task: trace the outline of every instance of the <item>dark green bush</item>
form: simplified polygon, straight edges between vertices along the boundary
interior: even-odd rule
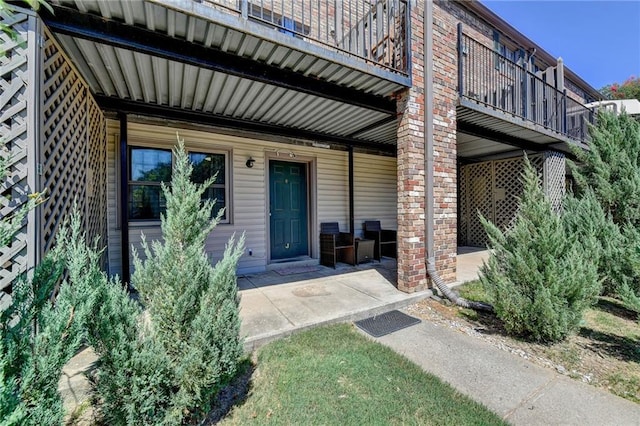
[[[64,366],[78,350],[85,339],[85,326],[95,300],[95,286],[100,279],[106,279],[98,266],[99,252],[87,247],[81,229],[80,216],[75,211],[70,223],[66,223],[59,232],[56,246],[35,269],[32,279],[22,278],[13,283],[12,305],[0,313],[0,418],[3,424],[36,425],[62,423],[64,413],[61,398],[58,392],[58,385]],[[60,282],[64,268],[68,278]],[[56,285],[59,291],[54,299]]]
[[[162,185],[168,208],[162,220],[163,243],[154,242],[149,246],[143,238],[144,261],[134,252],[135,272],[132,277],[132,285],[138,290],[145,312],[128,299],[124,291],[105,287],[101,310],[96,312],[95,328],[91,333],[93,343],[100,358],[100,366],[96,381],[96,390],[102,405],[102,414],[108,425],[161,424],[173,425],[201,420],[211,409],[214,396],[236,373],[243,350],[240,334],[239,300],[236,278],[236,267],[243,250],[244,237],[229,241],[221,261],[214,268],[204,249],[206,238],[219,221],[220,215],[212,221],[213,201],[201,202],[202,194],[212,181],[197,186],[189,180],[193,168],[180,140],[179,147],[174,149],[175,161],[170,189]]]
[[[480,279],[495,309],[497,316],[503,321],[507,332],[537,341],[559,341],[579,326],[584,309],[593,303],[600,290],[600,284],[597,278],[597,243],[593,237],[578,238],[568,233],[563,217],[569,218],[580,214],[579,209],[567,210],[561,215],[555,212],[540,187],[536,173],[527,159],[523,176],[524,191],[520,201],[520,209],[512,227],[504,232],[481,216],[481,220],[488,234],[492,253],[488,261],[481,269]]]
[[[580,191],[590,188],[605,211],[617,225],[622,226],[629,223],[636,228],[640,227],[640,122],[624,114],[620,115],[604,112],[599,112],[597,121],[597,125],[590,129],[590,138],[587,151],[576,146],[573,150],[577,158],[576,162],[568,162]]]
[[[601,259],[599,263],[599,271],[605,294],[619,297],[627,307],[640,313],[640,123],[625,114],[618,115],[602,112],[598,114],[597,125],[591,128],[587,151],[576,147],[574,151],[578,161],[569,163],[577,183],[580,196],[594,197],[601,206],[606,218],[605,222],[598,216],[599,227],[594,231],[600,246]],[[575,227],[580,234],[584,236],[584,231],[578,223]]]
[[[565,210],[577,213],[563,216],[569,234],[580,240],[593,236],[598,246],[590,259],[598,264],[598,274],[602,284],[602,293],[609,296],[616,296],[626,292],[640,289],[640,235],[633,226],[627,225],[622,229],[610,219],[604,211],[591,190],[587,189],[579,198],[572,196],[567,196],[565,200]]]

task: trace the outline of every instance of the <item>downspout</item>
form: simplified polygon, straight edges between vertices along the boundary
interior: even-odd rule
[[[425,175],[425,243],[427,262],[427,272],[433,283],[444,296],[458,306],[479,310],[494,311],[492,306],[481,302],[469,301],[459,296],[449,288],[439,275],[436,268],[434,249],[434,229],[435,225],[434,212],[434,149],[433,102],[434,98],[433,83],[433,0],[426,0],[423,19],[424,49],[424,56],[423,79],[425,87],[424,109],[425,113],[424,117]]]

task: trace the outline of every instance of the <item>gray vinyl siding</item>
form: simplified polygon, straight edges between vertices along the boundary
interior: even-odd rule
[[[341,229],[348,230],[348,155],[346,151],[340,151],[257,140],[194,130],[135,123],[128,123],[129,145],[150,145],[160,147],[172,147],[176,141],[176,130],[184,140],[188,149],[208,149],[227,152],[230,157],[230,215],[231,223],[218,225],[207,240],[206,249],[214,263],[220,259],[228,239],[235,233],[237,237],[245,233],[245,253],[240,260],[238,270],[240,274],[265,270],[268,261],[268,187],[266,166],[268,159],[290,160],[289,153],[295,153],[295,160],[310,161],[310,180],[316,180],[309,195],[311,206],[310,230],[311,255],[317,259],[319,224],[324,221],[339,221]],[[395,158],[383,157],[356,153],[354,157],[355,173],[355,183],[356,235],[361,234],[363,219],[379,219],[388,227],[396,228],[396,189]],[[118,165],[118,122],[109,121],[108,156],[109,272],[113,274],[121,272],[120,230],[118,224],[119,201],[118,196],[119,174]],[[129,243],[140,251],[141,232],[145,234],[148,241],[161,239],[159,223],[129,223]],[[245,162],[251,156],[255,161],[253,168],[247,168]]]
[[[367,220],[379,220],[383,229],[397,229],[397,173],[396,158],[375,156],[367,154],[354,154],[354,210],[356,235],[361,235],[363,222]]]

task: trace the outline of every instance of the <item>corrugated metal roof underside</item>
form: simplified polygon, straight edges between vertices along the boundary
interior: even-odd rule
[[[512,146],[493,141],[473,135],[469,135],[462,132],[457,132],[457,154],[459,157],[471,159],[484,157],[501,153],[513,151],[517,149]]]
[[[250,20],[233,21],[238,18],[227,9],[220,9],[200,4],[191,4],[207,16],[197,16],[181,12],[157,3],[165,3],[179,8],[184,2],[165,1],[161,2],[121,0],[53,0],[52,3],[73,8],[85,13],[89,13],[144,28],[201,45],[214,48],[277,67],[290,70],[367,93],[387,97],[410,84],[407,76],[367,62],[361,59],[307,40],[297,39]],[[241,24],[243,28],[229,26]]]
[[[353,136],[357,139],[380,142],[383,143],[391,143],[395,145],[397,140],[397,132],[399,124],[399,120],[398,119],[385,124],[381,125],[366,131],[358,133],[357,136]]]
[[[547,144],[565,142],[573,142],[567,137],[561,134],[545,128],[532,122],[482,105],[467,101],[461,100],[462,105],[457,106],[456,117],[457,121],[467,123],[481,127],[513,137],[528,141],[537,144]]]
[[[219,116],[311,131],[336,136],[346,136],[354,133],[386,118],[387,114],[352,105],[267,84],[152,56],[68,36],[56,35],[62,45],[86,80],[91,90],[95,94],[213,114]],[[396,144],[397,120],[352,136],[356,139],[386,144]]]

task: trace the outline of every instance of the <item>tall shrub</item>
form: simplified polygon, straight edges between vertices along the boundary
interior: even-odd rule
[[[580,191],[584,193],[590,190],[606,214],[610,224],[605,224],[597,234],[602,250],[602,257],[599,267],[605,293],[619,296],[627,306],[640,312],[640,123],[625,114],[617,115],[601,111],[598,115],[597,125],[591,128],[588,150],[574,149],[577,162],[569,162]]]
[[[77,351],[85,338],[85,327],[94,299],[95,284],[103,274],[99,268],[99,251],[87,249],[82,233],[78,214],[74,213],[70,222],[63,226],[59,232],[55,248],[34,271],[32,279],[21,278],[13,285],[12,304],[0,314],[0,417],[4,424],[36,425],[49,424],[61,424],[64,414],[58,386],[63,367]],[[68,278],[59,283],[64,268]],[[54,289],[59,284],[57,298],[53,299]]]
[[[75,213],[69,222],[65,222],[58,234],[56,246],[31,273],[30,277],[24,275],[11,282],[10,303],[0,311],[0,425],[21,425],[62,424],[64,412],[58,386],[63,367],[77,351],[83,339],[85,322],[90,309],[91,290],[95,276],[99,273],[97,255],[93,256],[80,241],[80,219]],[[15,234],[23,225],[28,212],[45,200],[42,193],[31,193],[25,203],[11,214],[0,218],[0,246],[9,246],[15,238]],[[5,181],[11,160],[10,151],[5,148],[6,142],[3,138],[0,142],[0,181]],[[1,205],[9,205],[12,201],[4,194],[0,194]],[[0,25],[0,31],[12,32],[11,28]],[[0,13],[5,13],[5,3],[0,1]],[[61,281],[63,269],[67,270],[67,279]],[[38,1],[28,3],[36,6]]]
[[[621,229],[605,212],[591,189],[587,189],[581,193],[580,198],[570,195],[565,198],[565,210],[577,213],[572,215],[565,215],[565,223],[568,233],[579,239],[594,237],[596,241],[596,249],[591,261],[597,264],[599,279],[602,283],[603,293],[609,295],[619,295],[624,292],[637,287],[636,281],[640,274],[640,234],[635,228],[628,224]]]
[[[122,425],[139,425],[162,424],[167,411],[171,405],[170,397],[173,391],[174,382],[169,360],[163,349],[151,336],[146,327],[142,309],[138,302],[132,299],[124,288],[116,282],[107,282],[105,279],[97,289],[97,298],[101,303],[94,305],[91,321],[88,323],[89,341],[99,358],[98,367],[92,378],[98,403],[97,412],[105,424]]]
[[[213,397],[235,373],[243,350],[240,335],[239,300],[235,270],[243,250],[244,238],[229,240],[222,259],[213,267],[205,251],[206,238],[219,221],[220,215],[212,219],[213,201],[202,201],[203,192],[214,180],[198,185],[190,181],[192,169],[182,140],[178,139],[178,147],[174,149],[175,159],[170,187],[162,186],[168,209],[161,219],[163,242],[148,243],[143,239],[144,261],[134,250],[134,272],[132,282],[146,311],[142,320],[138,308],[113,291],[105,296],[104,310],[96,321],[102,329],[92,332],[101,361],[101,370],[97,379],[97,390],[103,401],[103,413],[109,424],[176,424],[201,418],[210,410]],[[114,321],[123,325],[109,328]]]
[[[625,114],[617,115],[602,111],[598,116],[597,125],[591,128],[587,151],[575,146],[574,151],[577,161],[569,163],[574,177],[580,190],[591,188],[606,213],[610,215],[614,223],[621,226],[628,223],[637,228],[640,226],[640,123]]]
[[[520,200],[519,211],[512,227],[504,232],[483,217],[480,218],[489,238],[489,246],[493,251],[487,263],[483,264],[480,277],[498,317],[502,320],[508,332],[538,341],[556,341],[564,338],[580,324],[583,310],[593,302],[600,289],[595,264],[591,261],[596,245],[593,237],[586,237],[582,241],[567,232],[562,216],[554,211],[550,202],[541,189],[535,170],[526,158],[523,179],[524,192]],[[572,215],[577,213],[565,211],[564,215]]]

